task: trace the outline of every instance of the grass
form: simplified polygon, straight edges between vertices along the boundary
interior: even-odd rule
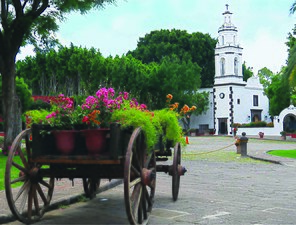
[[[206,152],[200,152],[196,154],[195,154],[192,152],[186,152],[186,151],[182,153],[182,160],[203,160],[213,162],[228,162],[247,163],[258,163],[265,164],[269,162],[266,162],[259,160],[252,159],[248,157],[241,157],[240,154],[235,153],[237,152],[223,151],[219,151],[210,153]]]
[[[4,190],[4,183],[5,175],[5,171],[7,156],[4,156],[1,151],[0,156],[0,190]],[[15,168],[13,168],[13,170],[11,172],[11,179],[17,178],[19,175],[19,170]],[[22,163],[20,157],[15,157],[14,160],[17,163],[21,165],[22,165]],[[17,186],[21,185],[21,183],[17,183],[20,185],[13,185],[13,187],[17,187]]]
[[[296,150],[271,150],[273,151],[269,151],[268,154],[269,154],[282,157],[292,158],[296,158]]]

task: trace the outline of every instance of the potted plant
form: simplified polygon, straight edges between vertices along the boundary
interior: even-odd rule
[[[262,138],[264,137],[264,133],[263,132],[259,132],[259,137]]]
[[[184,139],[182,138],[183,134],[182,127],[180,126],[176,112],[165,108],[166,109],[159,110],[155,110],[154,113],[155,118],[158,120],[161,126],[161,132],[162,140],[165,146],[173,147],[177,142],[180,142],[184,144]]]
[[[281,138],[282,140],[286,140],[286,135],[287,135],[286,131],[282,131],[280,132]]]

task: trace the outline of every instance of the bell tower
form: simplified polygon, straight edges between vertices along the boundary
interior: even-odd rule
[[[231,84],[245,85],[246,84],[243,80],[242,69],[242,49],[239,45],[238,38],[238,31],[236,25],[235,27],[231,20],[232,13],[228,9],[229,5],[226,3],[226,11],[222,14],[224,17],[224,22],[220,28],[219,26],[218,33],[218,41],[215,50],[215,79],[214,86],[220,85]]]

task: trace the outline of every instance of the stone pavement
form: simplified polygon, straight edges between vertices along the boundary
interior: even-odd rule
[[[295,149],[295,144],[294,140],[282,141],[279,140],[275,137],[266,137],[262,140],[255,137],[249,139],[248,146],[248,155],[253,158],[269,161],[291,167],[296,167],[296,162],[295,160],[279,157],[272,156],[266,153],[266,151],[276,149]],[[80,179],[74,179],[74,186],[72,186],[72,182],[66,179],[62,179],[61,181],[57,181],[54,191],[53,198],[51,204],[51,209],[55,209],[62,205],[66,205],[73,202],[77,202],[83,193],[82,183]],[[229,146],[226,150],[232,151],[236,151],[234,144],[234,138],[230,137],[205,137],[189,137],[189,142],[190,144],[186,147],[186,151],[192,151],[201,152],[212,151],[220,148],[225,146]],[[7,205],[6,199],[4,191],[0,191],[0,224],[6,223],[14,220]],[[113,180],[110,182],[105,179],[100,189],[100,192],[108,190],[113,187],[114,187],[121,183],[121,180]],[[265,141],[271,139],[275,141]],[[110,191],[106,192],[110,194]],[[159,182],[161,182],[158,178]],[[190,186],[190,180],[189,183]]]

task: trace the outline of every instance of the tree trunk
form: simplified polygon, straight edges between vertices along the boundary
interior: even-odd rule
[[[16,76],[15,69],[15,57],[10,55],[5,57],[7,58],[3,61],[2,78],[2,84],[3,108],[4,130],[5,135],[4,142],[4,151],[8,152],[9,148],[11,145],[14,139],[20,132],[21,125],[20,114],[21,110],[20,109],[20,103],[19,99],[16,94],[15,77]]]

